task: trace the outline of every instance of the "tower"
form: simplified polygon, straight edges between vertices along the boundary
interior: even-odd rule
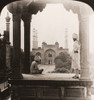
[[[6,31],[8,31],[9,33],[10,25],[10,17],[8,12],[7,11],[7,15],[5,19],[6,21]]]
[[[33,30],[33,49],[37,49],[38,47],[38,40],[37,31],[34,27]]]
[[[68,48],[68,30],[69,29],[65,28],[65,48]]]
[[[7,16],[5,17],[6,23],[6,30],[4,32],[5,37],[6,41],[5,48],[6,46],[6,51],[5,49],[6,52],[6,56],[5,54],[6,58],[6,65],[8,72],[11,68],[11,59],[10,46],[9,38],[10,30],[10,17],[8,12],[7,11]]]
[[[9,41],[9,37],[10,29],[10,17],[8,12],[7,11],[7,16],[5,17],[6,23],[6,30],[4,32],[6,36],[7,41]]]

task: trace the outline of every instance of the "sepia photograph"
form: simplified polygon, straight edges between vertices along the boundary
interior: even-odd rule
[[[1,0],[0,3],[0,61],[0,100],[94,100],[94,5],[93,0],[86,0],[88,1],[80,0],[17,0],[19,1],[13,0],[8,0],[10,1],[5,0]]]

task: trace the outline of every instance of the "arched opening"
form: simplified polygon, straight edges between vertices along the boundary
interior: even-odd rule
[[[84,40],[81,39],[81,37],[83,37],[83,34],[81,32],[85,32],[84,27],[88,27],[88,25],[86,26],[84,25],[84,23],[82,22],[82,19],[84,21],[84,20],[87,20],[85,21],[87,23],[86,21],[88,21],[88,17],[87,16],[89,15],[89,13],[92,13],[92,9],[89,6],[83,3],[79,3],[79,2],[73,2],[72,0],[71,2],[60,2],[60,3],[63,3],[64,6],[67,10],[70,10],[70,9],[73,10],[71,11],[72,13],[74,12],[74,13],[77,13],[78,14],[78,16],[76,15],[76,20],[79,19],[79,22],[78,23],[79,23],[79,27],[80,29],[79,30],[77,29],[78,32],[80,32],[79,36],[81,41],[80,41],[82,43],[83,40],[85,43],[87,42],[85,42],[86,41],[86,39]],[[85,7],[91,11],[89,13],[85,10]],[[26,20],[24,19],[25,18],[25,14],[22,15],[22,18],[23,20]],[[22,9],[21,6],[19,5],[20,8],[20,14]],[[79,9],[77,9],[77,7],[81,9],[84,9],[84,10],[82,10],[80,11]],[[59,5],[57,4],[58,6],[62,6],[62,4],[59,4]],[[41,8],[38,8],[38,11],[40,9],[40,10],[43,10]],[[37,13],[37,9],[35,9],[35,13]],[[73,6],[73,4],[76,4],[76,6]],[[85,10],[87,12],[83,13],[84,11]],[[70,3],[70,6],[66,6],[69,5],[69,3]],[[30,17],[30,15],[26,13]],[[65,27],[65,31],[67,32]],[[26,29],[24,31],[28,31]],[[83,43],[81,46],[85,44]],[[24,47],[29,49],[28,47]],[[84,56],[86,55],[83,53]],[[54,2],[51,2],[51,3],[54,3]],[[49,4],[49,5],[52,5],[52,4]],[[78,5],[81,4],[81,6]],[[26,42],[29,43],[29,41]],[[82,67],[84,64],[82,64]],[[11,7],[9,9],[11,9]],[[31,9],[30,7],[29,9]],[[12,13],[14,12],[12,11]],[[84,14],[82,15],[82,13]],[[34,20],[32,19],[32,21]],[[87,39],[87,41],[89,40]],[[89,51],[87,50],[87,52]],[[83,58],[82,56],[81,58]],[[85,18],[86,15],[86,18]],[[88,36],[85,36],[88,37]],[[68,42],[71,43],[71,42]],[[24,45],[27,46],[27,45]],[[20,4],[21,2],[19,4]],[[73,7],[75,7],[73,8]],[[74,8],[76,8],[74,9]],[[43,11],[43,12],[45,12]],[[74,11],[72,12],[72,11]],[[81,48],[83,48],[81,47]],[[83,51],[81,53],[82,53]],[[29,58],[27,57],[27,58]],[[29,61],[27,60],[27,61]],[[15,3],[14,3],[15,4]],[[30,5],[30,4],[29,4]],[[54,4],[53,4],[54,5]],[[25,9],[24,9],[25,10]],[[75,9],[76,9],[76,10]],[[10,11],[11,12],[11,11]],[[24,11],[23,11],[24,12]],[[16,13],[17,13],[17,12]],[[38,13],[39,14],[39,13]],[[59,19],[59,18],[58,18]],[[30,20],[30,19],[29,19]],[[80,21],[81,21],[81,22]],[[33,23],[33,22],[32,22]],[[55,27],[55,26],[54,26]],[[82,28],[83,27],[83,28]],[[53,31],[53,30],[52,30]],[[80,32],[81,31],[81,32]],[[52,32],[53,33],[53,32]],[[66,33],[67,34],[67,33]],[[40,35],[41,36],[41,35]],[[27,37],[27,36],[26,36]],[[63,37],[63,36],[62,36]],[[66,36],[65,36],[66,37]],[[60,37],[59,37],[60,38]],[[26,39],[27,40],[27,39]],[[25,43],[24,43],[25,44]],[[87,47],[88,48],[88,47]],[[27,52],[27,51],[26,51]]]
[[[41,53],[39,52],[38,52],[35,54],[41,57]]]
[[[54,50],[50,49],[49,49],[45,51],[44,58],[45,59],[44,63],[50,65],[54,64],[54,60],[56,56],[56,52]]]

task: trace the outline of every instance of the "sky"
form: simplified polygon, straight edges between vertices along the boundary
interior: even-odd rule
[[[38,12],[36,15],[32,15],[31,26],[31,43],[30,41],[31,45],[31,50],[32,48],[32,34],[33,36],[32,29],[35,28],[37,30],[38,34],[38,46],[41,47],[42,42],[47,42],[49,44],[54,44],[55,42],[59,42],[60,46],[61,47],[65,47],[65,31],[67,27],[68,33],[68,47],[70,51],[72,51],[72,47],[73,43],[72,38],[72,34],[75,33],[79,34],[79,26],[78,15],[73,13],[70,9],[70,11],[68,11],[64,8],[62,4],[48,4],[42,12]],[[89,26],[90,30],[89,34],[90,52],[94,52],[93,49],[94,51],[94,38],[93,40],[94,34],[94,15],[93,13],[90,17],[90,21]],[[5,18],[7,14],[7,8],[5,7],[2,11],[0,19],[0,33],[3,33],[3,29],[4,30],[6,29],[6,25]],[[21,22],[21,48],[24,48],[24,31],[23,22]],[[10,41],[12,46],[13,42],[13,40],[12,35],[13,37],[12,26],[13,28],[12,23],[12,16],[9,12],[10,18],[11,16],[10,25]]]

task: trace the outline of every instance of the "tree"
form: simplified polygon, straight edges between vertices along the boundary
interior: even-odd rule
[[[62,52],[61,54],[60,52],[60,55],[56,57],[54,61],[55,63],[55,71],[52,72],[61,73],[67,73],[71,72],[71,63],[72,59],[70,55],[66,52]]]

